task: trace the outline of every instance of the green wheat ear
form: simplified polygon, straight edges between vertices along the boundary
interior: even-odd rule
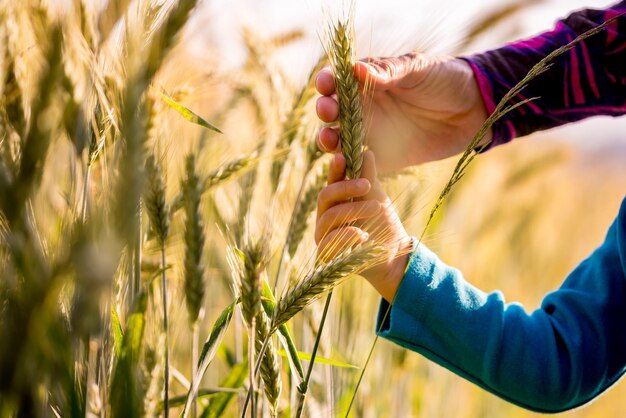
[[[188,155],[185,162],[186,176],[181,186],[184,191],[184,203],[186,216],[184,238],[185,247],[184,270],[184,274],[185,278],[184,285],[187,307],[191,324],[197,321],[202,305],[205,291],[204,282],[204,267],[202,263],[202,255],[205,241],[203,221],[200,212],[201,186],[199,177],[196,173],[195,163],[195,159],[193,155]]]
[[[361,176],[364,131],[363,116],[363,111],[359,89],[359,84],[353,70],[355,60],[354,45],[354,34],[351,18],[344,21],[339,20],[332,28],[328,49],[329,59],[334,76],[338,103],[340,112],[339,121],[339,129],[342,152],[346,160],[346,176],[353,179]]]

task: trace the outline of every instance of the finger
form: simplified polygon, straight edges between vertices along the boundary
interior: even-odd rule
[[[316,112],[318,116],[323,122],[330,123],[334,122],[338,119],[339,115],[339,106],[337,102],[334,98],[327,96],[322,96],[317,99],[316,106]]]
[[[373,199],[381,202],[387,200],[387,195],[383,189],[382,186],[377,177],[377,173],[375,157],[374,153],[370,149],[363,154],[363,159],[361,177],[367,179],[371,185],[369,192],[362,199]]]
[[[316,223],[315,238],[318,242],[330,231],[343,225],[345,226],[360,220],[370,219],[379,214],[381,210],[381,204],[374,200],[367,200],[369,201],[352,202],[340,204],[332,207],[322,214]]]
[[[329,67],[325,67],[317,74],[315,82],[315,86],[318,92],[323,95],[328,96],[335,93],[335,87],[334,78],[331,71]]]
[[[413,86],[419,78],[420,70],[423,66],[424,61],[419,53],[410,53],[397,57],[375,58],[368,59],[366,62],[360,61],[355,64],[355,73],[360,82],[364,83],[369,82],[377,90],[386,90],[393,87],[407,88]]]
[[[346,161],[344,156],[340,153],[336,153],[330,163],[328,172],[327,177],[327,184],[329,185],[340,181],[345,179],[345,175]]]
[[[369,237],[367,233],[356,227],[352,226],[348,226],[329,232],[318,244],[318,251],[319,257],[322,261],[327,262],[331,260],[342,252],[359,244],[366,242]]]
[[[370,182],[366,179],[358,179],[354,180],[340,181],[326,186],[320,193],[318,197],[318,218],[324,214],[328,209],[336,205],[357,197],[365,196],[370,191]]]
[[[317,138],[317,144],[320,150],[324,152],[339,152],[339,134],[335,128],[325,127],[321,129],[319,134]]]

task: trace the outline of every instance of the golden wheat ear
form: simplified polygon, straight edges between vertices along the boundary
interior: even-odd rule
[[[339,130],[342,152],[346,159],[346,176],[353,179],[360,177],[363,158],[363,144],[365,132],[363,118],[363,109],[358,81],[354,73],[353,67],[356,60],[354,44],[354,32],[353,19],[350,15],[344,19],[339,19],[328,28],[327,54],[334,77],[339,109]]]

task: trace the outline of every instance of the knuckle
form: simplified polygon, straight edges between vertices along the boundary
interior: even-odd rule
[[[343,198],[349,198],[350,196],[350,191],[349,182],[347,181],[342,181],[340,184],[341,189],[340,190]]]
[[[318,195],[317,202],[318,209],[324,205],[328,199],[328,197],[329,191],[328,193],[329,186],[327,186],[322,189]]]
[[[319,238],[321,238],[325,236],[330,228],[330,224],[329,219],[328,212],[325,212],[319,219],[317,223],[316,232],[316,234],[319,234]]]

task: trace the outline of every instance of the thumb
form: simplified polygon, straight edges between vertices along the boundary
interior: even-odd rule
[[[423,60],[419,53],[410,53],[398,57],[370,58],[365,61],[360,61],[355,64],[355,72],[358,80],[362,83],[371,83],[374,89],[383,91],[395,87],[406,88],[414,86],[419,78],[422,70],[425,66],[421,64]]]

